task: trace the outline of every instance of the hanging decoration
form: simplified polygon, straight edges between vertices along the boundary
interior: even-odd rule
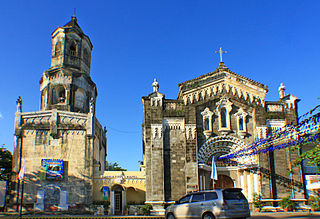
[[[298,120],[304,119],[296,125],[287,125],[278,130],[269,133],[266,138],[256,141],[249,145],[248,147],[226,155],[220,156],[217,160],[227,160],[245,156],[250,156],[258,154],[265,153],[279,149],[290,147],[309,142],[313,142],[320,139],[320,104],[310,111],[303,115],[298,118]]]

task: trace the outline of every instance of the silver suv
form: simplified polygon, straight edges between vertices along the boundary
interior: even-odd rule
[[[250,217],[250,212],[248,202],[247,200],[241,191],[241,188],[228,188],[226,189],[217,189],[205,191],[195,192],[187,194],[174,204],[166,208],[166,219],[185,218],[200,218],[204,219],[225,218],[243,218]]]

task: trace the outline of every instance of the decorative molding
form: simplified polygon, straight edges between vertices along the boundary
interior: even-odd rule
[[[162,136],[162,131],[163,127],[162,124],[151,124],[151,134],[153,139],[158,139],[162,138],[163,134]]]
[[[195,140],[196,136],[196,125],[194,124],[185,124],[185,128],[186,138],[188,140]]]
[[[184,118],[163,118],[163,127],[165,131],[167,129],[172,130],[181,130],[185,131],[185,129]]]
[[[212,133],[213,129],[212,131],[212,116],[214,115],[213,111],[212,113],[208,107],[206,107],[201,113],[201,114],[203,118],[203,128],[204,132],[203,132],[207,139],[209,138]]]
[[[230,153],[234,153],[238,151],[247,147],[247,145],[236,137],[228,136],[215,136],[217,137],[212,137],[207,140],[200,148],[198,154],[198,163],[201,164],[206,164],[207,162],[214,154],[219,153],[226,154]],[[234,160],[240,165],[249,165],[256,164],[257,160],[256,156],[245,156],[237,158]]]
[[[268,113],[269,112],[283,112],[283,106],[281,105],[266,105]]]
[[[266,124],[269,129],[273,132],[279,130],[285,126],[285,120],[266,120]]]
[[[264,101],[266,93],[266,91],[258,90],[263,93],[259,95],[249,92],[245,89],[243,89],[243,86],[232,84],[227,83],[229,82],[222,82],[224,83],[220,83],[205,87],[195,87],[192,91],[185,94],[183,94],[182,98],[184,102],[185,105],[190,104],[192,104],[199,101],[207,99],[223,92],[224,91],[238,97],[238,98],[242,98],[247,101],[251,103],[256,103],[256,104],[264,106],[265,105],[265,101]],[[254,89],[253,87],[249,86],[250,88]]]
[[[257,125],[256,130],[256,135],[255,137],[257,140],[262,139],[267,137],[267,126],[262,126],[258,127]]]
[[[221,100],[217,103],[216,112],[218,113],[219,123],[219,129],[218,131],[223,135],[224,135],[228,134],[231,130],[230,111],[231,113],[232,107],[232,102],[230,102],[228,98],[223,97],[223,98],[219,99]],[[223,127],[222,122],[222,117],[221,113],[222,109],[225,109],[226,111],[226,127]]]
[[[247,113],[242,109],[244,108],[240,108],[236,114],[235,115],[237,119],[237,131],[238,135],[242,138],[244,138],[247,133],[247,129],[246,118],[248,114],[249,113]],[[240,129],[241,123],[241,118],[242,120],[242,130]]]

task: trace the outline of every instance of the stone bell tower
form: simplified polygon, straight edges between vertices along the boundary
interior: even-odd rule
[[[56,29],[52,34],[52,51],[51,66],[48,70],[44,72],[40,81],[41,99],[41,110],[46,110],[55,109],[74,112],[88,113],[90,110],[90,104],[94,107],[97,94],[96,84],[91,80],[90,73],[91,54],[93,46],[88,36],[85,35],[78,24],[76,17],[72,17],[71,21],[65,25]]]
[[[97,89],[90,76],[90,70],[91,52],[93,47],[89,37],[85,35],[77,23],[76,17],[72,17],[71,21],[62,27],[58,27],[52,34],[52,55],[50,68],[43,73],[40,81],[41,101],[40,111],[32,112],[22,112],[22,97],[17,100],[17,111],[15,117],[15,145],[13,161],[13,171],[14,205],[19,203],[22,186],[24,185],[24,204],[42,211],[54,206],[59,206],[59,210],[67,210],[69,205],[83,207],[91,204],[94,199],[92,190],[94,181],[94,176],[104,171],[107,148],[106,128],[103,128],[96,116],[95,112]],[[18,174],[22,167],[23,160],[25,164],[25,173],[24,184],[22,184]]]

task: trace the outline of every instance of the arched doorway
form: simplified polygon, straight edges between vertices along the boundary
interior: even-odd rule
[[[234,187],[234,183],[232,179],[229,176],[225,175],[218,175],[218,179],[219,180],[215,181],[214,188],[232,188]]]
[[[126,202],[125,197],[125,192],[122,186],[117,184],[118,185],[114,185],[111,189],[111,210],[113,214],[118,215],[119,215],[123,214],[124,208],[124,203]]]
[[[220,156],[234,152],[244,148],[246,148],[246,144],[239,139],[235,137],[231,136],[218,136],[210,138],[203,144],[199,150],[198,154],[199,180],[199,186],[200,190],[203,190],[215,188],[231,188],[238,184],[238,173],[239,165],[242,165],[244,163],[249,164],[253,162],[249,160],[244,161],[241,157],[234,160],[224,160],[218,159]],[[212,165],[212,160],[214,160],[218,176],[218,180],[215,181],[213,186],[213,180],[211,179]]]

